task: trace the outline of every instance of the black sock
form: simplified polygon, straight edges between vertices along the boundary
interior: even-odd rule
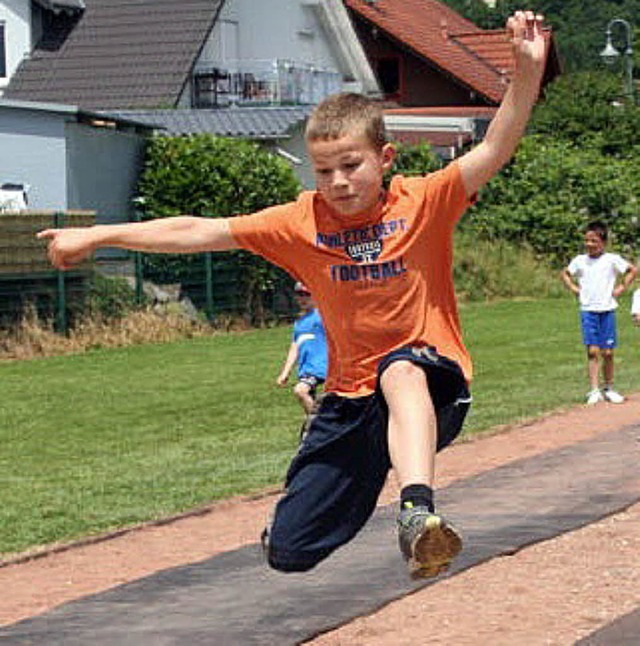
[[[434,496],[432,488],[423,484],[415,484],[407,486],[402,489],[400,498],[401,502],[401,509],[410,508],[418,506],[426,506],[432,513],[434,510],[433,496]]]

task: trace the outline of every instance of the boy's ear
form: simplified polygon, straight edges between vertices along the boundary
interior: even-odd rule
[[[381,152],[382,160],[382,167],[384,171],[390,170],[395,160],[396,154],[396,150],[392,143],[386,143],[383,147]]]

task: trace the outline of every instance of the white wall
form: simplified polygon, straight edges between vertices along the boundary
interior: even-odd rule
[[[0,107],[0,184],[7,182],[27,184],[31,187],[28,192],[29,209],[67,209],[66,145],[63,118],[45,112],[4,109]]]
[[[252,0],[228,0],[225,4],[208,43],[205,47],[201,60],[260,60],[279,59],[288,60],[336,71],[340,69],[331,45],[313,10],[302,0],[269,0],[269,2]]]
[[[8,83],[9,79],[25,55],[31,51],[31,27],[30,23],[31,7],[31,0],[0,0],[0,22],[5,24],[5,32],[7,67],[7,78],[0,78],[0,95]]]

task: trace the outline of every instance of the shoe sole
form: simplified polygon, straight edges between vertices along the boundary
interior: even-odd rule
[[[434,577],[447,570],[452,560],[462,550],[462,540],[459,534],[439,516],[431,516],[426,519],[424,531],[412,543],[412,550],[413,558],[409,560],[409,566],[412,578],[421,579]]]

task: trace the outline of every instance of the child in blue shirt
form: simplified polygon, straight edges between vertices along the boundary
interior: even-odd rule
[[[294,322],[293,337],[287,357],[277,380],[278,386],[285,386],[294,365],[298,363],[298,379],[293,388],[294,393],[306,414],[310,414],[314,407],[317,388],[325,381],[327,372],[327,348],[325,332],[322,320],[309,291],[304,284],[297,282],[293,289],[302,312],[301,316]]]

